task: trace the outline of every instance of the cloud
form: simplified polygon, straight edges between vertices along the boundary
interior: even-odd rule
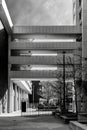
[[[72,0],[36,0],[38,1],[34,0],[6,0],[9,11],[11,15],[12,20],[15,26],[16,25],[68,25],[72,24]]]

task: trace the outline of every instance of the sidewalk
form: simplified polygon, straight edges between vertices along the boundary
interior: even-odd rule
[[[61,123],[63,122],[59,119],[56,119],[55,117],[48,115],[50,116],[39,116],[31,117],[27,116],[23,117],[5,117],[1,118],[0,116],[0,130],[69,130],[69,129],[68,125]]]
[[[0,114],[0,117],[12,117],[17,116],[21,116],[21,110],[17,111],[9,113],[4,113]]]
[[[35,109],[27,109],[26,112],[21,112],[21,110],[9,113],[4,113],[0,114],[0,117],[8,117],[21,116],[28,116],[26,115],[31,116],[38,115],[36,116],[41,115],[52,115],[52,111],[38,111]]]

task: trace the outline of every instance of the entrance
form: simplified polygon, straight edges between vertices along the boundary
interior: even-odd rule
[[[21,110],[22,112],[26,112],[26,102],[22,102],[21,105]]]

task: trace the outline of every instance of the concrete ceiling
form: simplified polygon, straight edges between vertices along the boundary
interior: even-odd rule
[[[18,26],[25,25],[23,26],[30,25],[71,25],[72,23],[72,0],[6,0],[7,6],[9,11],[14,25],[20,25]]]

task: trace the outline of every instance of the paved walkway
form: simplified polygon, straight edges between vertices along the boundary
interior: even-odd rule
[[[62,123],[61,120],[55,118],[55,117],[48,115],[50,116],[39,116],[31,117],[27,116],[23,117],[1,117],[0,120],[0,130],[69,130],[69,129],[68,125]]]

